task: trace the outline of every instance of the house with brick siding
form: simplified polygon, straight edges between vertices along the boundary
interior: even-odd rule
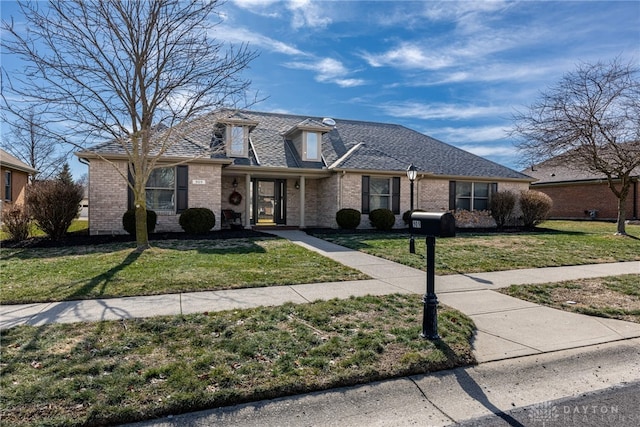
[[[405,227],[401,214],[410,209],[410,183],[405,172],[411,163],[419,170],[414,185],[414,208],[429,211],[486,210],[492,194],[499,190],[517,191],[528,188],[533,179],[524,174],[462,150],[401,125],[276,113],[224,109],[215,111],[183,125],[171,135],[172,143],[147,183],[147,208],[156,211],[158,218],[156,231],[181,231],[178,220],[181,212],[192,207],[209,207],[216,215],[216,229],[227,226],[223,213],[230,214],[241,227],[293,227],[297,228],[336,227],[335,213],[342,208],[358,209],[363,215],[361,228],[369,228],[368,213],[375,208],[387,208],[395,213],[397,227]],[[122,214],[133,205],[126,179],[129,165],[123,147],[114,141],[108,141],[75,154],[89,164],[89,228],[91,234],[122,233]]]
[[[39,172],[4,150],[0,149],[0,187],[2,190],[2,197],[0,200],[0,210],[5,211],[15,206],[24,205],[25,199],[26,188],[29,181],[29,177],[34,175]]]
[[[549,216],[553,219],[564,219],[579,220],[583,219],[616,220],[618,213],[618,200],[608,186],[607,180],[605,176],[586,171],[578,171],[554,162],[544,162],[522,172],[536,179],[530,188],[545,193],[553,200],[553,206]],[[626,220],[635,220],[639,218],[640,212],[640,166],[631,171],[631,189],[626,201]]]

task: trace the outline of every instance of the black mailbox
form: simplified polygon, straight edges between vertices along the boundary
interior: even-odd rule
[[[456,237],[455,217],[450,212],[413,212],[411,215],[413,233],[418,234],[429,235],[437,237]]]

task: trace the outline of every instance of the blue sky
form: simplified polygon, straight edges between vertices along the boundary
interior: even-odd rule
[[[220,10],[222,20],[212,35],[220,41],[245,42],[261,53],[244,75],[252,81],[252,88],[268,99],[254,106],[255,110],[327,117],[398,123],[515,169],[521,169],[520,159],[507,132],[514,109],[522,109],[534,101],[539,93],[555,83],[580,62],[608,61],[616,57],[625,62],[640,63],[640,1],[467,1],[463,2],[357,1],[313,1],[229,0]],[[2,2],[2,19],[16,11],[10,3]]]

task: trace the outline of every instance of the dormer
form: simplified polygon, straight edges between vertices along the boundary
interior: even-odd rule
[[[236,114],[225,118],[219,119],[214,130],[214,141],[224,141],[227,157],[243,157],[245,158],[249,156],[249,133],[258,125],[257,121],[251,120]]]
[[[289,130],[284,134],[285,138],[291,140],[298,153],[303,161],[316,162],[322,161],[322,135],[330,131],[331,127],[312,119],[306,119]]]

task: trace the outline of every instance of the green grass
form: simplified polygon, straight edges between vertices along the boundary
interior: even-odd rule
[[[75,426],[115,424],[252,401],[474,364],[470,343],[474,330],[473,321],[456,311],[442,305],[438,311],[440,342],[420,339],[422,304],[419,295],[391,295],[382,297],[363,297],[299,305],[289,304],[277,307],[134,320],[68,324],[55,324],[37,327],[21,326],[4,331],[0,339],[3,352],[0,368],[0,414],[4,424],[15,426]]]
[[[640,274],[633,274],[600,278],[575,280],[537,285],[511,286],[500,291],[503,293],[524,300],[558,309],[595,316],[622,320],[640,323]]]
[[[3,277],[0,302],[4,304],[101,298],[240,288],[365,279],[366,275],[285,240],[277,238],[244,238],[220,240],[177,240],[155,241],[153,248],[140,253],[135,251],[135,243],[109,244],[90,246],[72,246],[64,248],[3,249],[0,255],[0,267]]]
[[[77,219],[72,222],[67,232],[70,233],[88,233],[88,221],[86,220]],[[45,233],[35,224],[31,224],[29,236],[32,237],[38,237],[45,236]],[[3,229],[0,229],[0,240],[7,240],[12,236]]]
[[[540,229],[530,232],[487,233],[459,232],[455,238],[439,238],[436,242],[436,274],[473,273],[491,271],[625,261],[640,260],[640,225],[630,225],[626,227],[630,237],[614,236],[616,229],[615,224],[602,222],[549,221],[542,224]],[[420,269],[425,269],[425,236],[416,236],[416,254],[409,254],[408,230],[406,234],[391,233],[387,234],[372,233],[368,234],[360,233],[347,234],[339,233],[320,234],[317,236],[344,246]]]

